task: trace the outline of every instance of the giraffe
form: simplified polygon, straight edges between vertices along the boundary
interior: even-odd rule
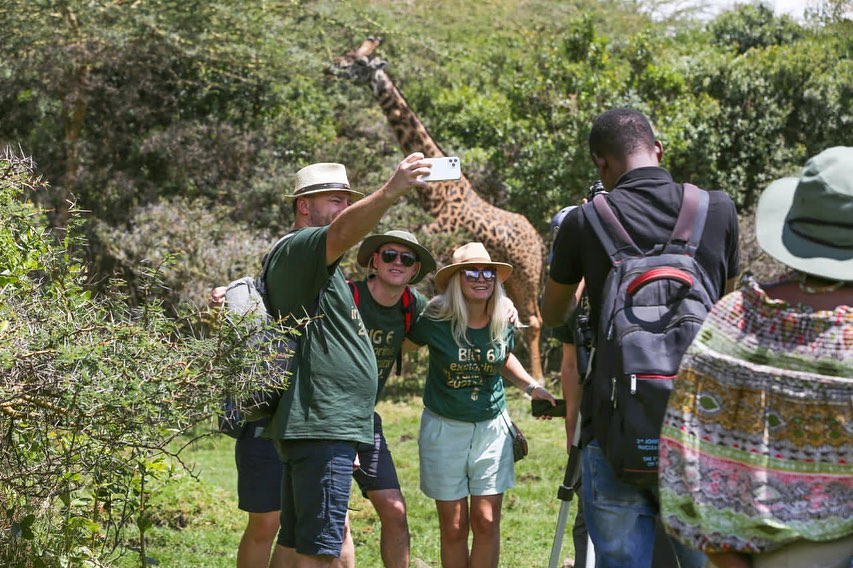
[[[545,246],[542,238],[525,216],[503,210],[489,203],[476,193],[464,173],[460,180],[430,183],[428,188],[417,192],[420,204],[435,220],[423,229],[433,233],[450,232],[463,228],[485,245],[496,261],[508,262],[514,266],[514,275],[506,281],[506,291],[517,307],[520,321],[528,326],[523,335],[530,359],[531,376],[542,379],[543,373],[540,352],[541,320],[538,304],[538,293],[542,276]],[[368,84],[385,115],[404,153],[421,152],[427,157],[440,157],[445,155],[384,69],[385,61],[371,55],[382,41],[377,38],[368,38],[357,48],[337,58],[328,71],[335,76],[350,78],[360,83]]]

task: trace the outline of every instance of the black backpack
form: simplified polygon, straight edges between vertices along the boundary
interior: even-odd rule
[[[588,385],[592,390],[592,419],[595,437],[618,478],[639,487],[651,487],[657,484],[659,436],[668,398],[681,360],[714,303],[714,286],[694,256],[702,234],[708,210],[709,194],[693,185],[684,183],[683,200],[673,232],[668,242],[646,254],[637,247],[609,206],[605,195],[599,195],[581,209],[610,258],[612,265],[605,282],[595,343],[594,364]]]

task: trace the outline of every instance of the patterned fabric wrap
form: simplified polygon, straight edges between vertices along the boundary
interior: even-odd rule
[[[741,290],[723,298],[712,311],[683,360],[665,415],[660,444],[660,484],[661,514],[669,533],[688,545],[707,552],[740,551],[750,553],[766,552],[798,540],[826,541],[853,534],[853,320],[853,306],[844,306],[831,311],[814,311],[771,299],[751,280]]]

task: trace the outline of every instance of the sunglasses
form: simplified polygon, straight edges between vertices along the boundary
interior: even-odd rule
[[[410,267],[418,261],[418,257],[414,254],[407,252],[401,252],[391,249],[386,249],[380,253],[380,257],[384,263],[392,263],[399,255],[401,264],[405,267]]]
[[[496,270],[489,268],[485,269],[464,269],[463,272],[466,280],[473,282],[477,281],[481,276],[486,281],[494,281],[497,275]]]

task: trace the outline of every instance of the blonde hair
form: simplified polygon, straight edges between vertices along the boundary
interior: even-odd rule
[[[467,335],[468,323],[468,310],[465,298],[462,292],[460,270],[454,273],[450,278],[444,292],[432,298],[423,312],[424,316],[436,321],[450,321],[452,334],[457,346],[473,345]],[[487,308],[490,312],[489,324],[490,340],[497,343],[498,348],[503,352],[506,348],[506,331],[510,327],[505,302],[507,298],[502,283],[495,278],[493,292],[487,304]]]

